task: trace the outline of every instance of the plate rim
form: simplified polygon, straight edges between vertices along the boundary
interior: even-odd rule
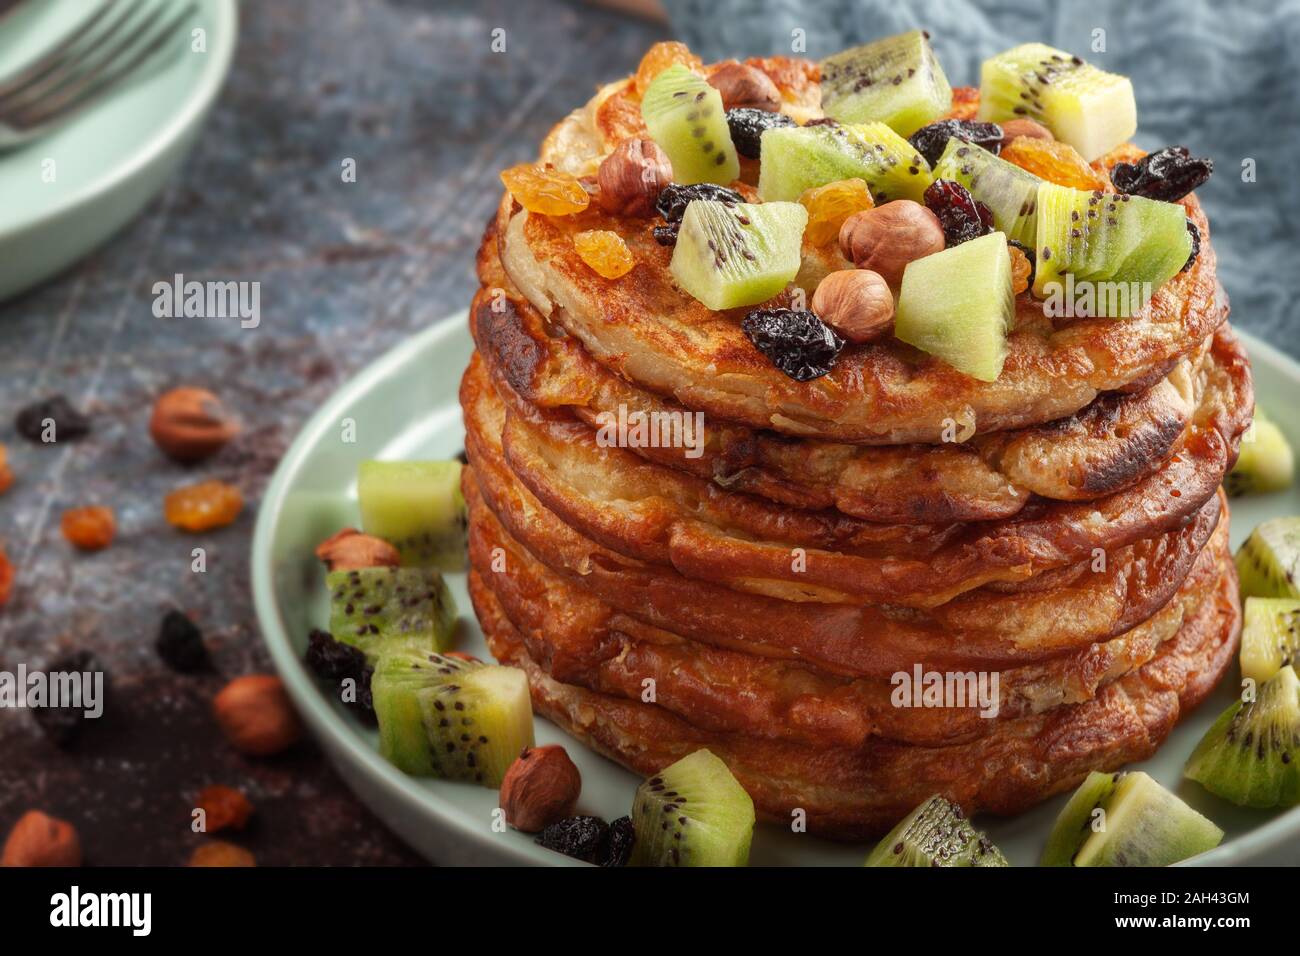
[[[305,422],[277,465],[260,503],[252,541],[250,571],[257,628],[276,668],[306,723],[322,739],[345,784],[374,811],[374,806],[339,766],[339,754],[348,758],[353,772],[370,771],[371,781],[381,786],[405,809],[427,822],[431,814],[451,839],[466,839],[493,856],[507,856],[517,862],[564,866],[581,864],[532,845],[493,840],[468,822],[457,808],[436,792],[388,764],[327,701],[302,664],[283,625],[272,585],[271,543],[282,512],[283,501],[307,454],[327,429],[333,428],[341,411],[407,361],[411,353],[435,347],[438,342],[465,332],[468,309],[451,313],[420,332],[407,336],[340,385]],[[1234,842],[1211,850],[1179,865],[1219,866],[1248,864],[1256,856],[1300,834],[1300,807],[1295,807],[1238,837]],[[1250,355],[1280,368],[1300,389],[1300,361],[1242,329],[1234,327]]]

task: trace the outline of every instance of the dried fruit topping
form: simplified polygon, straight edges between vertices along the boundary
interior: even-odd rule
[[[626,865],[630,857],[635,838],[634,828],[630,817],[626,816],[613,821],[610,825],[608,837],[599,859],[599,866],[604,867],[621,867]]]
[[[697,200],[709,200],[721,202],[729,206],[743,203],[744,199],[739,193],[726,187],[708,183],[699,183],[688,185],[672,184],[663,189],[656,205],[657,212],[669,223],[680,223],[688,203]]]
[[[841,228],[845,220],[854,213],[873,208],[874,203],[867,186],[863,180],[855,178],[833,182],[825,185],[806,190],[800,195],[799,202],[808,210],[808,219],[803,237],[815,247],[837,240]]]
[[[500,178],[508,191],[528,212],[554,216],[569,215],[586,209],[590,202],[590,196],[578,179],[571,175],[545,165],[525,163],[510,168],[502,172]]]
[[[215,832],[228,828],[239,830],[244,828],[253,812],[253,806],[244,794],[233,788],[221,785],[210,785],[202,790],[197,797],[196,808],[204,810],[204,832]]]
[[[230,524],[236,519],[242,509],[243,503],[242,494],[234,487],[218,480],[210,480],[184,487],[167,495],[164,500],[164,514],[167,521],[174,526],[192,532],[200,532]]]
[[[720,67],[709,76],[708,83],[719,91],[723,102],[724,109],[749,108],[766,111],[777,111],[781,103],[781,94],[774,81],[764,72],[750,65],[732,62]]]
[[[356,689],[355,700],[345,700],[344,704],[355,711],[359,716],[371,723],[376,722],[371,687],[372,668],[367,664],[366,655],[357,648],[337,640],[329,632],[315,629],[310,632],[308,646],[305,656],[305,664],[320,678],[335,685],[347,679],[353,679]]]
[[[163,616],[155,646],[158,654],[169,667],[180,673],[192,673],[209,670],[211,666],[210,658],[200,630],[184,613],[174,609],[169,611]]]
[[[1010,239],[1008,243],[1011,260],[1013,294],[1018,295],[1026,290],[1033,281],[1034,265],[1031,252],[1022,244]]]
[[[183,387],[170,390],[159,397],[155,403],[150,423],[150,433],[158,447],[172,459],[184,463],[194,463],[214,454],[239,433],[240,425],[215,394],[201,388]]]
[[[231,745],[242,753],[255,756],[267,756],[283,751],[298,740],[302,732],[302,726],[280,678],[272,675],[258,674],[235,678],[216,695],[212,704],[214,716]]]
[[[667,154],[652,139],[636,138],[624,141],[600,163],[597,174],[598,190],[595,201],[607,212],[617,216],[647,218],[655,215],[655,204],[661,191],[672,182],[672,166]]]
[[[46,706],[33,709],[32,713],[39,727],[57,747],[66,748],[74,743],[84,726],[87,708],[84,703],[78,706]],[[83,650],[68,654],[50,662],[46,667],[47,683],[51,685],[58,680],[54,675],[103,673],[104,687],[107,688],[107,671],[92,652]],[[103,706],[101,699],[96,706]]]
[[[15,429],[25,438],[36,444],[64,441],[74,441],[88,434],[90,427],[90,420],[79,411],[72,407],[64,395],[56,395],[25,407],[15,416]]]
[[[1157,150],[1135,163],[1117,163],[1110,171],[1111,179],[1116,189],[1124,193],[1169,202],[1178,201],[1207,181],[1213,171],[1213,160],[1207,157],[1193,157],[1185,146],[1171,146]]]
[[[761,150],[761,134],[768,129],[798,125],[792,118],[782,113],[761,109],[740,107],[728,110],[726,116],[731,138],[739,155],[752,159],[759,159]]]
[[[2,545],[0,545],[0,608],[6,603],[10,595],[14,574],[14,568],[7,555]]]
[[[595,863],[608,835],[609,827],[602,819],[590,816],[574,816],[552,823],[542,831],[536,842],[543,847],[589,863]]]
[[[633,87],[638,96],[643,95],[650,84],[659,73],[676,64],[680,64],[695,72],[703,74],[703,62],[689,50],[686,44],[676,41],[665,41],[654,44],[643,57],[634,76]]]
[[[1192,242],[1191,251],[1188,259],[1180,271],[1184,272],[1191,268],[1199,255],[1201,244],[1201,238],[1199,229],[1189,217],[1186,221],[1186,225],[1191,237]]]
[[[787,309],[767,309],[750,312],[742,322],[742,330],[752,343],[782,372],[797,381],[805,382],[826,374],[832,369],[844,343],[843,339],[824,323],[812,312]]]
[[[968,190],[957,182],[940,179],[931,184],[924,193],[925,204],[937,217],[944,233],[947,248],[951,247],[993,231],[993,220],[991,212],[985,204],[974,199]]]
[[[62,533],[69,542],[81,550],[94,551],[104,549],[112,542],[116,528],[113,510],[104,506],[87,506],[68,510],[62,515],[61,524]]]
[[[607,230],[589,230],[576,233],[574,237],[575,248],[582,260],[598,274],[607,279],[617,279],[628,273],[635,266],[635,261],[626,243],[617,233]]]
[[[188,865],[192,867],[255,867],[256,863],[254,855],[246,849],[224,841],[211,841],[196,848],[192,854]]]
[[[0,493],[4,492],[12,485],[13,477],[12,472],[8,464],[6,447],[0,443]]]
[[[0,867],[76,867],[82,864],[82,852],[78,833],[72,825],[37,810],[29,810],[21,816],[9,834],[0,853]]]
[[[652,230],[653,237],[658,244],[662,246],[673,246],[676,244],[680,227],[680,222],[676,222],[661,226],[655,226]]]
[[[1002,158],[1049,182],[1082,190],[1103,190],[1106,185],[1104,178],[1070,145],[1061,141],[1019,136],[1004,148],[1001,154]]]
[[[1004,135],[1004,129],[997,123],[952,119],[944,119],[920,128],[908,140],[932,167],[938,162],[950,138],[954,138],[978,145],[995,154],[999,152]]]

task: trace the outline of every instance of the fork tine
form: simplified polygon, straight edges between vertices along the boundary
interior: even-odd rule
[[[19,72],[0,83],[0,99],[10,96],[42,78],[58,67],[64,62],[65,54],[92,30],[118,2],[118,0],[102,0],[101,5],[76,27],[71,30],[59,43]]]
[[[149,37],[133,52],[124,58],[116,58],[115,62],[102,62],[100,68],[83,78],[81,83],[48,100],[43,100],[20,119],[21,125],[31,128],[51,122],[84,105],[108,88],[144,64],[172,38],[175,31],[197,11],[197,5],[190,2]],[[133,35],[133,40],[140,37],[146,31],[142,30]]]

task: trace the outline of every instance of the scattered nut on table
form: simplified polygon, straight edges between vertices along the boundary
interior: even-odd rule
[[[301,737],[302,726],[280,678],[274,675],[256,674],[235,678],[213,699],[213,713],[228,741],[240,752],[254,756],[269,756],[285,750]]]
[[[601,162],[597,175],[599,190],[596,195],[597,203],[607,212],[616,216],[647,218],[655,215],[655,204],[662,189],[672,182],[672,166],[667,154],[650,138],[627,139]]]
[[[895,304],[891,290],[882,276],[875,272],[864,269],[834,271],[824,277],[815,290],[811,303],[813,312],[825,323],[850,342],[862,343],[874,340],[887,332],[894,317]]]
[[[842,254],[859,268],[879,273],[890,286],[897,286],[907,265],[914,260],[942,251],[945,247],[944,232],[935,214],[920,204],[910,200],[895,200],[874,208],[855,213],[846,219],[839,232],[839,243]]]
[[[78,833],[72,825],[37,810],[28,810],[17,822],[11,831],[0,854],[0,866],[12,867],[81,866],[82,852]]]
[[[240,425],[213,393],[204,389],[181,386],[160,396],[155,403],[150,423],[150,433],[161,450],[174,460],[184,463],[193,463],[212,456],[240,432]]]
[[[315,550],[316,557],[326,564],[328,571],[353,570],[382,566],[397,567],[400,563],[400,553],[392,544],[381,538],[363,533],[353,528],[345,528],[324,541]]]
[[[561,745],[550,745],[525,749],[507,771],[500,788],[500,803],[509,824],[524,832],[540,832],[548,825],[571,815],[581,790],[581,774]]]

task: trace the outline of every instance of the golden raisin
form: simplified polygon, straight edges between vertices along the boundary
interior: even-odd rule
[[[635,265],[634,259],[624,240],[616,232],[605,230],[590,230],[577,233],[574,237],[574,245],[579,255],[587,265],[600,275],[608,279],[616,279],[628,273]]]
[[[0,607],[6,603],[10,595],[14,574],[14,568],[7,555],[2,545],[0,545]]]
[[[685,44],[678,41],[667,41],[654,44],[647,52],[641,60],[634,78],[634,90],[638,96],[643,95],[650,84],[658,74],[676,64],[681,64],[695,72],[703,74],[703,63]]]
[[[252,853],[243,848],[224,841],[211,841],[196,848],[189,861],[190,867],[253,867],[257,864]]]
[[[834,182],[803,191],[798,201],[808,210],[808,222],[803,236],[813,245],[817,246],[836,241],[844,221],[854,213],[873,208],[874,203],[867,186],[863,180],[854,178]]]
[[[174,526],[192,532],[199,532],[227,525],[234,521],[242,509],[243,499],[238,489],[221,481],[209,480],[193,485],[184,487],[167,495],[164,501],[164,513],[167,521]]]
[[[1013,289],[1013,294],[1018,295],[1026,290],[1029,284],[1029,279],[1032,273],[1032,267],[1025,253],[1019,248],[1015,246],[1010,246],[1011,265]]]
[[[88,506],[70,509],[63,514],[61,524],[63,536],[73,545],[82,550],[95,551],[105,548],[112,542],[116,529],[113,511],[106,506]]]
[[[253,811],[252,803],[238,790],[222,785],[212,785],[203,789],[198,795],[197,806],[205,812],[205,832],[215,832],[228,827],[239,830],[244,828]]]
[[[511,195],[529,212],[553,216],[569,215],[586,209],[590,201],[589,195],[577,178],[567,173],[539,164],[524,163],[512,167],[502,172],[499,177]]]
[[[1072,146],[1060,141],[1021,136],[1017,138],[1001,150],[1000,157],[1050,182],[1082,190],[1097,190],[1105,188],[1105,179],[1094,170]]]
[[[4,445],[0,443],[0,494],[5,491],[12,485],[13,477],[7,461],[7,451]]]

